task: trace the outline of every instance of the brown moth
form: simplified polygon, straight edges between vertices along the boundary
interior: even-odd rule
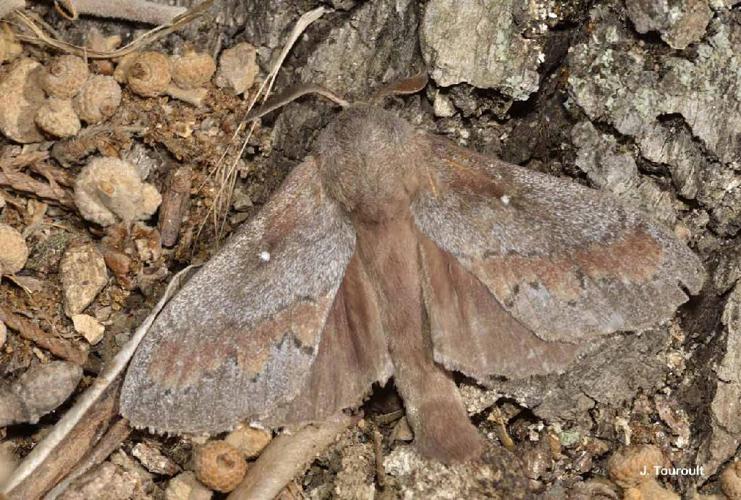
[[[699,259],[670,232],[604,193],[478,154],[435,135],[421,132],[390,112],[371,105],[351,105],[319,135],[317,152],[298,165],[255,218],[244,224],[225,247],[195,275],[162,311],[133,358],[122,390],[120,411],[136,426],[181,433],[221,432],[245,420],[272,427],[322,420],[340,410],[359,406],[374,383],[383,384],[393,377],[415,436],[415,444],[423,454],[447,462],[477,458],[483,449],[483,440],[468,418],[452,374],[457,371],[484,384],[491,376],[521,377],[564,370],[591,339],[618,331],[642,330],[671,317],[676,308],[702,287],[704,273]]]

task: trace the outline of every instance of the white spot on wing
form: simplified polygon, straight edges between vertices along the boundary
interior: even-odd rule
[[[269,252],[265,251],[262,251],[259,255],[260,260],[264,262],[266,262],[270,261],[271,256]]]
[[[509,205],[511,199],[510,198],[508,195],[503,195],[500,197],[500,201],[505,205]]]

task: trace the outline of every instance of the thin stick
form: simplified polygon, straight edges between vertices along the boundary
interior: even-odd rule
[[[81,47],[47,35],[43,29],[26,14],[17,10],[12,17],[15,23],[11,23],[19,26],[31,32],[31,35],[16,33],[16,38],[25,42],[43,46],[48,46],[61,51],[89,59],[107,59],[121,57],[131,52],[139,50],[157,40],[183,27],[204,14],[215,0],[205,0],[180,16],[176,17],[172,21],[154,28],[141,35],[125,46],[112,51],[99,51],[84,47]]]
[[[69,474],[50,491],[45,495],[44,500],[53,500],[66,490],[70,483],[94,467],[102,462],[116,450],[131,433],[132,429],[128,424],[128,420],[121,418],[111,425],[105,434],[90,452],[84,457],[73,471]]]
[[[183,284],[188,273],[194,266],[188,266],[173,277],[164,294],[150,314],[139,327],[131,338],[111,361],[94,382],[60,420],[53,429],[25,458],[13,474],[0,489],[0,493],[7,494],[33,473],[57,447],[73,429],[124,369],[144,336],[165,304]]]
[[[56,356],[67,360],[81,366],[85,364],[89,353],[78,348],[71,342],[62,338],[58,338],[43,330],[33,323],[7,310],[0,306],[0,322],[4,323],[11,329],[16,331],[24,338],[28,339],[49,351]]]
[[[311,461],[334,441],[337,436],[354,422],[355,418],[340,413],[324,422],[308,425],[292,434],[283,434],[272,440],[256,461],[251,465],[243,482],[228,496],[228,500],[271,500],[276,497],[285,486],[297,475],[302,472]]]
[[[6,186],[16,191],[31,193],[41,198],[48,200],[52,200],[67,208],[73,208],[75,205],[70,195],[63,189],[56,185],[46,184],[20,172],[0,170],[0,186]]]
[[[278,72],[288,54],[302,33],[315,21],[322,17],[326,11],[323,7],[319,7],[302,15],[297,22],[276,64],[268,77],[269,84],[265,93],[265,98],[270,94]],[[260,90],[262,91],[262,86]]]
[[[267,101],[278,73],[284,62],[288,54],[295,44],[298,39],[308,26],[321,17],[326,11],[323,7],[319,7],[306,13],[300,17],[293,29],[290,36],[279,57],[267,78],[262,84],[250,103],[248,108],[248,112],[253,108],[257,100],[262,93],[263,96],[263,102]],[[248,133],[243,140],[238,153],[234,158],[231,166],[228,171],[226,178],[230,180],[226,198],[230,201],[236,179],[235,173],[239,160],[242,156],[256,125],[256,122],[252,122]],[[218,233],[221,234],[223,230],[223,225],[226,220],[225,215]],[[244,119],[239,126],[243,128],[247,122]],[[228,201],[225,206],[228,210]]]
[[[386,476],[383,458],[382,435],[377,426],[372,427],[375,463],[376,481],[381,490],[385,488],[385,482]]]
[[[245,122],[255,120],[264,116],[307,94],[318,94],[334,102],[344,108],[349,107],[349,102],[339,96],[330,90],[318,85],[310,84],[306,84],[293,87],[265,102],[258,110],[250,112],[245,118]]]

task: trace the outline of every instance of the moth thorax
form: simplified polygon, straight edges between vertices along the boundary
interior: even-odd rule
[[[390,113],[375,107],[363,105],[350,108],[344,112],[323,131],[319,139],[319,167],[324,186],[330,196],[338,202],[351,214],[367,221],[377,221],[391,219],[406,211],[419,186],[418,176],[420,157],[414,130],[408,123]]]

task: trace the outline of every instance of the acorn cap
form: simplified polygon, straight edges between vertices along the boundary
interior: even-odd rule
[[[173,84],[185,90],[201,87],[207,84],[216,71],[216,64],[213,58],[209,55],[205,53],[198,53],[194,51],[187,51],[183,55],[177,56],[172,56],[170,59]]]
[[[104,75],[93,75],[83,86],[79,93],[75,98],[73,103],[80,119],[89,124],[93,124],[101,122],[111,117],[120,104],[121,100],[121,89],[119,85],[113,77]]]
[[[88,67],[84,60],[79,57],[72,55],[63,55],[56,58],[46,67],[41,79],[42,88],[46,91],[48,95],[64,99],[69,99],[75,96],[83,85],[90,75]]]
[[[196,450],[194,454],[194,471],[198,480],[211,489],[225,493],[234,490],[244,478],[247,470],[247,463],[240,452],[226,441],[216,440],[207,443]]]
[[[128,68],[126,75],[126,80],[131,91],[143,97],[156,97],[164,93],[167,89],[171,80],[171,75],[169,61],[165,55],[157,52],[142,52],[136,57]]]
[[[122,57],[117,61],[117,65],[114,71],[113,76],[118,83],[122,84],[126,84],[129,69],[140,54],[139,52],[131,52]]]

